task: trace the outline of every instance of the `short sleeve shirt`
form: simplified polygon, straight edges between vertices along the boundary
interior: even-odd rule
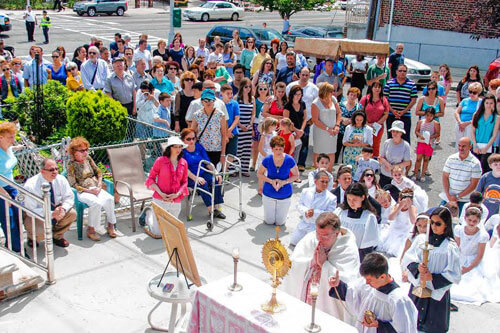
[[[110,77],[107,78],[104,90],[107,93],[111,93],[112,97],[116,100],[123,104],[127,104],[133,102],[133,93],[136,89],[135,82],[132,76],[126,72],[124,72],[123,79],[119,78],[114,72]]]
[[[232,126],[233,123],[236,116],[240,116],[240,112],[239,105],[235,100],[231,100],[227,105],[226,103],[226,108],[228,112],[229,117],[228,122],[228,127]],[[232,135],[238,135],[239,133],[238,126],[234,126],[236,127],[232,130]]]
[[[462,106],[462,109],[460,114],[460,118],[461,122],[464,122],[471,121],[474,113],[477,111],[479,103],[480,100],[474,101],[473,100],[469,98],[465,98],[460,102],[460,106]]]
[[[460,160],[459,153],[449,156],[444,165],[443,172],[449,173],[449,194],[456,195],[460,193],[469,186],[472,178],[480,178],[482,173],[481,164],[479,160],[470,153],[464,160]],[[468,196],[462,197],[459,201],[469,201]]]
[[[387,139],[384,143],[381,151],[380,156],[383,157],[392,165],[400,163],[404,161],[410,161],[411,159],[410,150],[410,146],[407,142],[403,140],[400,144],[395,145],[392,139]],[[387,171],[382,165],[381,170],[381,174],[388,177],[392,177],[390,171]]]
[[[194,114],[193,119],[197,122],[198,126],[198,136],[201,134],[203,135],[199,138],[199,141],[204,148],[209,152],[217,152],[222,150],[221,122],[221,120],[225,120],[223,112],[216,109],[213,111],[214,113],[209,122],[203,134],[200,132],[202,132],[205,127],[210,116],[205,113],[203,108]]]

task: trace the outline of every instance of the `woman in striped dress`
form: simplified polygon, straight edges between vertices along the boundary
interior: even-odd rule
[[[245,177],[249,177],[249,169],[252,147],[252,129],[255,118],[255,105],[254,98],[252,95],[252,86],[251,82],[248,78],[244,78],[240,84],[240,89],[236,98],[239,104],[240,110],[240,121],[238,125],[240,130],[238,141],[238,156],[241,160],[242,170],[242,175]]]

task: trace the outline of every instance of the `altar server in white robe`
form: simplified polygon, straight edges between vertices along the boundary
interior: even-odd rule
[[[337,201],[335,195],[328,191],[329,179],[329,174],[325,171],[319,171],[315,176],[314,187],[305,188],[302,192],[300,198],[297,208],[301,218],[299,223],[296,228],[291,237],[290,244],[294,246],[308,233],[316,229],[315,222],[317,218],[321,213],[329,211],[333,212],[336,207],[336,203]]]
[[[333,300],[328,296],[329,289],[328,278],[338,272],[343,281],[350,282],[359,278],[359,257],[354,235],[351,231],[341,227],[340,220],[333,212],[324,212],[316,220],[316,231],[308,234],[298,243],[291,257],[292,265],[290,272],[284,280],[283,290],[295,297],[310,304],[311,300],[310,293],[310,283],[319,283],[319,295],[317,299],[317,308],[335,317],[348,323],[353,323],[352,319],[344,309],[341,301]]]
[[[423,252],[421,248],[427,240],[427,234],[418,235],[404,256],[402,262],[402,267],[408,270],[408,279],[411,284],[409,295],[418,310],[418,330],[424,332],[445,332],[449,330],[450,312],[450,289],[452,285],[460,282],[461,272],[459,249],[454,239],[451,212],[445,207],[437,207],[430,215],[431,224],[429,242],[434,247],[429,253],[428,265],[423,265]],[[431,290],[431,298],[421,298],[412,294],[412,290],[420,284],[420,279],[427,282],[425,286]]]
[[[376,216],[376,211],[370,202],[366,186],[360,183],[352,183],[346,190],[346,199],[335,211],[345,228],[350,230],[354,233],[359,251],[360,261],[362,261],[365,255],[373,251],[378,244],[379,240],[379,229]]]
[[[416,307],[408,296],[406,291],[399,286],[388,273],[388,261],[382,254],[375,252],[366,255],[360,266],[360,273],[363,278],[351,283],[346,283],[340,279],[338,274],[329,278],[329,284],[331,288],[329,292],[331,297],[345,301],[346,306],[356,319],[355,325],[360,333],[383,333],[396,332],[413,333],[417,332],[417,321],[418,313]],[[370,311],[375,315],[375,319],[365,315],[365,311]]]

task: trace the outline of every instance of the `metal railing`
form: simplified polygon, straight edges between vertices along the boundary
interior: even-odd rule
[[[366,24],[368,20],[369,9],[370,7],[369,3],[357,3],[353,4],[347,4],[346,10],[346,14],[345,19],[346,25],[350,23]]]
[[[22,260],[29,262],[47,273],[47,284],[55,284],[54,256],[53,249],[52,224],[51,217],[50,185],[47,183],[42,184],[43,197],[40,197],[26,190],[20,185],[1,175],[0,180],[19,191],[17,197],[13,198],[0,191],[0,197],[4,202],[5,216],[0,217],[5,218],[4,222],[6,231],[4,235],[6,239],[6,246],[1,249],[8,251]],[[44,224],[44,234],[45,238],[44,245],[45,254],[44,256],[45,260],[39,261],[36,243],[37,237],[36,220],[41,220]],[[23,221],[31,222],[31,226],[32,234],[30,238],[33,240],[32,254],[32,258],[27,255],[24,245],[24,234]],[[12,219],[15,219],[14,209],[17,209],[17,221],[13,220],[14,224],[18,224],[20,252],[13,251],[13,235],[11,235],[11,210],[13,213]],[[43,216],[24,206],[24,199],[28,197],[43,207]]]

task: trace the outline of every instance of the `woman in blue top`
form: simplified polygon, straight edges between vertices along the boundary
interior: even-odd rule
[[[224,66],[225,66],[227,71],[231,76],[232,77],[234,77],[233,72],[233,68],[237,63],[237,59],[236,55],[233,51],[233,46],[231,42],[226,42],[224,46],[223,58]]]
[[[463,137],[471,137],[471,126],[473,115],[478,108],[480,100],[479,97],[482,91],[482,86],[479,82],[475,82],[468,85],[469,91],[469,96],[461,101],[458,108],[455,113],[455,118],[457,122],[456,127],[456,143],[458,146],[458,141]]]
[[[48,69],[50,69],[50,76],[52,80],[54,80],[59,81],[62,85],[66,85],[67,74],[65,68],[64,64],[61,61],[61,59],[60,52],[56,50],[56,51],[52,52],[52,57],[53,63],[48,65]]]
[[[276,136],[271,139],[270,144],[273,153],[264,158],[258,172],[258,179],[264,183],[263,190],[264,222],[268,224],[284,225],[286,221],[287,215],[291,202],[291,197],[293,193],[291,184],[299,177],[299,172],[296,163],[292,157],[284,153],[285,145],[284,137]]]
[[[151,83],[155,89],[159,90],[162,93],[167,93],[170,95],[172,95],[175,89],[174,84],[164,76],[165,72],[164,66],[159,64],[158,64],[153,67],[151,72],[153,77],[151,81]]]
[[[206,151],[201,144],[196,142],[196,132],[190,128],[184,128],[181,133],[181,138],[184,143],[187,144],[187,148],[183,149],[183,158],[188,162],[188,187],[194,188],[194,182],[198,182],[198,187],[212,194],[212,181],[213,175],[200,169],[199,177],[197,179],[197,174],[200,161],[202,160],[210,162],[209,158]],[[213,197],[214,212],[213,217],[218,218],[225,219],[226,216],[220,211],[220,206],[224,201],[220,185],[217,185],[214,190],[214,199]],[[202,197],[204,203],[208,208],[209,215],[211,214],[212,206],[212,200],[211,196],[204,192],[198,190],[198,194]],[[222,178],[219,174],[216,178],[217,184],[222,184]],[[204,166],[210,170],[211,166],[205,164]]]
[[[16,128],[15,124],[10,122],[0,123],[0,175],[12,181],[13,181],[13,170],[17,164],[17,159],[14,155],[12,148],[15,142]],[[10,223],[10,237],[6,237],[6,241],[5,246],[8,247],[8,238],[10,238],[13,251],[20,252],[21,247],[20,240],[20,230],[18,209],[12,205],[9,209],[9,222],[6,221],[5,201],[0,198],[0,220],[4,235],[8,235],[7,228],[7,223]],[[4,196],[10,196],[13,200],[17,195],[17,190],[4,182],[0,180],[0,191]]]
[[[173,48],[170,48],[168,53],[171,60],[177,62],[179,68],[180,67],[182,66],[182,59],[184,56],[184,50],[181,46],[181,42],[178,38],[173,40]]]
[[[481,162],[482,172],[483,174],[491,170],[487,161],[492,152],[492,146],[497,137],[500,125],[500,118],[497,109],[496,100],[495,96],[488,94],[482,101],[476,113],[473,115],[471,137],[473,144],[473,153]]]

